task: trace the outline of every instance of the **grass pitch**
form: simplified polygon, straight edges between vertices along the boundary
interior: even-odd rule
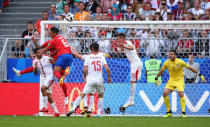
[[[24,116],[0,116],[0,127],[210,127],[210,117],[189,117],[185,118],[177,117],[168,118],[156,117],[125,117],[127,116],[119,117],[106,117],[106,116],[101,119],[96,117],[85,118],[81,117],[69,117],[71,118],[65,117],[54,118],[50,117],[44,117]]]

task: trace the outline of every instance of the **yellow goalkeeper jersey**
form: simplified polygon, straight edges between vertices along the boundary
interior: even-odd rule
[[[162,69],[165,70],[167,69],[165,68],[168,68],[169,74],[169,82],[171,82],[184,81],[184,76],[183,67],[188,68],[189,66],[182,60],[177,58],[176,57],[174,61],[168,60],[164,62]]]

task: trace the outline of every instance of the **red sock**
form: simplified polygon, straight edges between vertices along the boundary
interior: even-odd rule
[[[67,90],[66,83],[63,83],[62,88],[63,91],[66,98],[68,95],[67,94]]]
[[[23,74],[33,72],[33,67],[31,67],[33,66],[29,67],[25,69],[22,71],[20,71],[20,74]]]
[[[61,75],[64,75],[65,74],[65,70],[63,69],[62,68]]]
[[[59,81],[61,77],[61,74],[57,71],[55,71],[54,73],[54,77],[55,75],[58,79]]]

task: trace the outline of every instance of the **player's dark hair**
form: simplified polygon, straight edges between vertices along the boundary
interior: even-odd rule
[[[49,12],[46,10],[45,10],[41,13],[48,13],[49,16]]]
[[[34,22],[32,21],[28,21],[27,24],[34,24]]]
[[[39,51],[37,50],[40,50],[40,48],[36,48],[33,50],[35,54]]]
[[[98,52],[99,50],[99,44],[96,42],[92,43],[90,46],[90,50],[93,51]]]
[[[174,49],[172,49],[168,52],[174,52],[175,55],[177,55],[176,50]]]
[[[116,36],[125,38],[127,36],[123,33],[120,33]]]
[[[52,27],[51,30],[51,32],[58,34],[59,32],[58,28],[54,27]]]

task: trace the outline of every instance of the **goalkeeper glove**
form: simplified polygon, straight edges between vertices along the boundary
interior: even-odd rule
[[[199,75],[203,83],[205,83],[206,82],[205,77],[201,74],[199,72],[198,76]]]
[[[158,88],[161,84],[161,82],[157,79],[159,78],[155,77],[155,83],[157,87],[158,85]]]

